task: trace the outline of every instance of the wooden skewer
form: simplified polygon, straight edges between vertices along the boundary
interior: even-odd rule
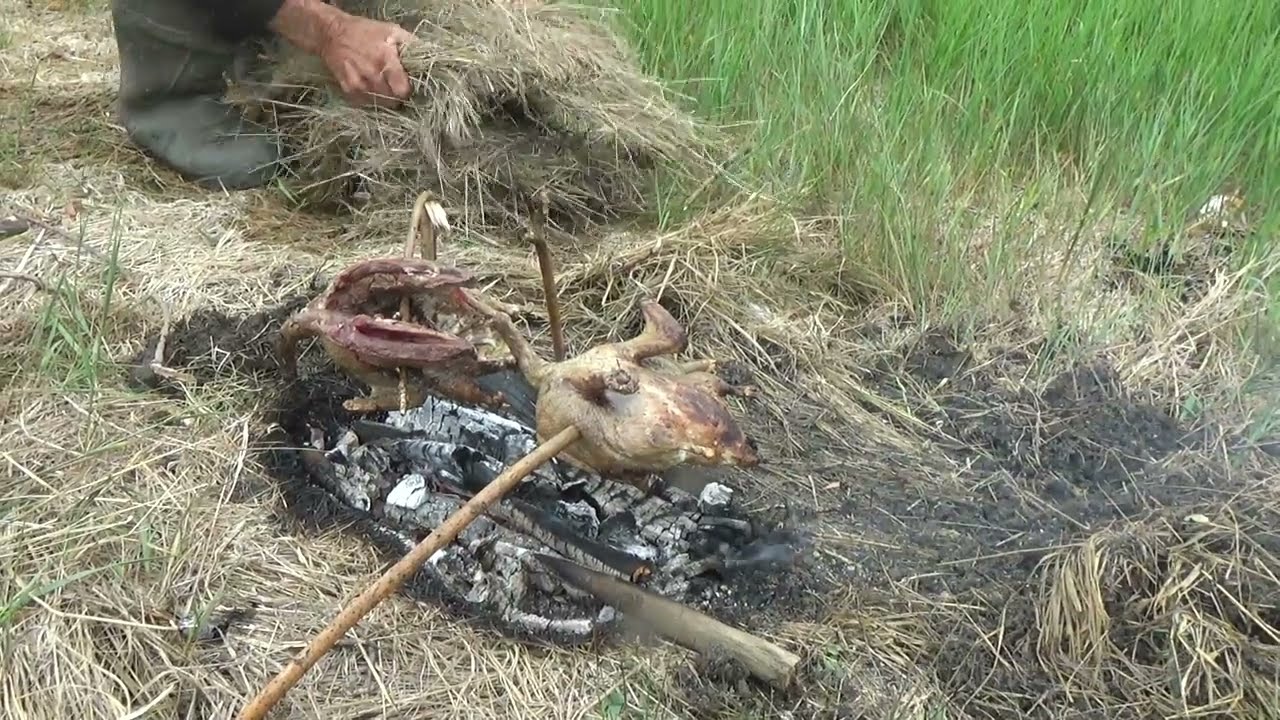
[[[545,227],[548,220],[550,200],[548,194],[544,191],[539,194],[540,207],[532,213],[529,232],[527,237],[535,249],[541,274],[549,325],[552,338],[554,359],[557,363],[566,360],[567,352],[560,312],[552,258],[545,236]]]
[[[525,477],[579,439],[581,433],[575,426],[570,426],[540,445],[501,474],[474,496],[353,600],[245,706],[238,716],[238,720],[261,720],[301,677],[323,657],[345,633],[378,604],[395,592],[410,576],[441,548],[455,539],[470,523],[518,485]]]
[[[426,243],[422,250],[423,256],[432,261],[438,259],[438,244],[436,228],[437,220],[447,227],[447,220],[441,207],[439,217],[427,206],[436,204],[434,195],[428,191],[423,191],[417,198],[413,207],[404,247],[404,255],[406,259],[413,259],[418,252],[418,237],[422,234],[426,239]],[[399,380],[400,412],[407,412],[408,386],[407,369],[402,366],[397,369]],[[411,322],[411,299],[407,294],[401,301],[399,310],[400,320],[404,322]]]
[[[435,203],[434,195],[425,190],[418,196],[413,207],[404,247],[404,256],[408,259],[413,259],[418,252],[418,239],[420,235],[426,238],[425,246],[421,248],[422,254],[427,259],[435,262],[438,258],[438,243],[436,229],[436,219],[428,209],[428,203]],[[405,322],[410,322],[410,300],[407,296],[401,300],[400,319]]]

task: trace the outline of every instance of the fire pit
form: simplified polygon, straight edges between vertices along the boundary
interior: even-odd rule
[[[712,611],[737,604],[746,584],[785,576],[800,545],[794,532],[775,521],[749,517],[735,506],[735,492],[725,484],[710,481],[695,493],[669,486],[651,495],[632,485],[608,481],[557,460],[538,469],[513,493],[464,530],[457,540],[431,558],[421,571],[450,599],[524,637],[529,634],[571,642],[589,639],[615,624],[615,610],[559,579],[534,559],[533,553],[552,553],[594,570],[637,582],[651,591],[678,602]],[[515,412],[502,414],[430,395],[420,407],[386,414],[383,420],[357,419],[327,431],[312,423],[302,428],[303,464],[311,480],[342,504],[369,518],[405,551],[463,505],[469,497],[538,444],[532,427]],[[509,374],[503,383],[523,383]]]

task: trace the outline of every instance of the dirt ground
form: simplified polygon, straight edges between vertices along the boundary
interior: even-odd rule
[[[1280,550],[1277,440],[1251,436],[1230,412],[1189,411],[1154,374],[1143,351],[1065,351],[1056,335],[1018,325],[975,332],[930,328],[869,306],[838,324],[843,372],[835,381],[782,339],[830,331],[781,311],[737,353],[764,382],[767,399],[738,404],[768,461],[761,469],[729,478],[760,512],[787,509],[813,533],[812,550],[788,583],[768,585],[727,617],[804,655],[806,664],[796,690],[769,692],[724,664],[698,659],[653,638],[628,636],[577,649],[507,637],[434,601],[429,588],[411,588],[380,607],[290,693],[277,717],[778,718],[1055,718],[1280,717]],[[0,279],[0,459],[0,679],[6,716],[226,718],[390,560],[351,514],[317,497],[290,467],[257,447],[281,422],[357,391],[310,350],[304,392],[283,388],[269,345],[280,318],[318,288],[318,278],[356,257],[396,251],[400,237],[352,239],[342,218],[289,213],[269,190],[227,195],[194,190],[129,148],[110,114],[116,59],[104,12],[24,7],[5,14],[0,52],[0,213],[40,219],[27,233],[0,240],[0,268],[39,277],[52,291]],[[599,256],[646,248],[640,240],[561,261],[572,301],[603,315],[624,302],[590,271]],[[167,393],[139,387],[131,362],[150,349],[166,311],[173,319],[166,362],[194,373],[200,382]],[[698,338],[717,318],[684,287],[662,297]],[[669,274],[672,241],[622,269],[638,284]],[[503,271],[526,288],[533,271],[524,265]],[[1212,290],[1184,297],[1191,317]],[[615,335],[634,331],[634,314],[616,321]],[[483,263],[493,250],[480,243],[465,251]]]

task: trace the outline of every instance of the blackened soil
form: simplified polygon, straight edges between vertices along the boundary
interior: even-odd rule
[[[1113,287],[1126,287],[1138,282],[1155,283],[1174,296],[1183,304],[1189,305],[1202,300],[1212,287],[1214,274],[1225,265],[1240,243],[1246,240],[1243,233],[1232,232],[1217,236],[1206,236],[1193,246],[1195,251],[1179,250],[1177,238],[1169,236],[1146,247],[1136,247],[1129,238],[1115,236],[1110,244],[1112,269],[1107,279]]]
[[[1104,529],[1130,526],[1183,527],[1186,516],[1220,517],[1228,509],[1236,522],[1256,533],[1251,546],[1256,562],[1273,566],[1280,555],[1280,537],[1273,532],[1277,506],[1259,499],[1277,466],[1258,450],[1229,451],[1211,427],[1191,427],[1125,388],[1104,359],[1082,362],[1036,389],[1032,354],[1016,350],[986,354],[980,363],[946,333],[933,333],[864,374],[863,382],[929,427],[927,442],[947,459],[959,483],[938,482],[927,493],[901,492],[900,483],[881,483],[848,501],[843,510],[856,519],[892,508],[894,523],[877,523],[886,544],[912,551],[875,553],[865,561],[882,565],[885,579],[930,601],[965,608],[961,614],[933,612],[935,639],[928,657],[921,657],[948,696],[962,699],[965,711],[977,717],[1148,717],[1153,708],[1136,701],[1121,709],[1118,699],[1153,696],[1133,689],[1140,681],[1120,673],[1106,677],[1109,693],[1071,693],[1038,662],[1036,603],[1044,570],[1039,564],[1051,551],[1079,542]],[[1157,666],[1171,662],[1168,641],[1117,621],[1112,638],[1119,648]],[[1106,588],[1108,601],[1118,609],[1141,601],[1141,592],[1156,589],[1119,585]],[[1149,552],[1157,576],[1168,554]],[[1238,618],[1233,621],[1243,634],[1256,633]],[[1132,644],[1140,635],[1146,644],[1141,650]]]
[[[276,382],[282,377],[282,369],[275,353],[276,335],[284,320],[308,302],[308,297],[298,296],[288,299],[277,308],[239,317],[212,310],[197,312],[175,325],[165,339],[164,357],[159,359],[164,366],[183,369],[201,383],[244,378]],[[137,387],[177,392],[168,381],[152,372],[148,364],[154,359],[160,336],[151,338],[140,353],[130,360],[130,381]]]

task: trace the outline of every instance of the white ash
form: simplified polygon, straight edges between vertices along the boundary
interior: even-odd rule
[[[557,554],[596,570],[625,575],[627,569],[647,563],[653,572],[644,582],[648,589],[681,602],[699,604],[728,592],[715,571],[736,564],[757,537],[751,523],[733,514],[731,488],[710,483],[699,496],[678,495],[675,502],[553,462],[536,470],[516,491],[466,528],[455,542],[435,555],[423,569],[449,593],[475,610],[526,632],[586,637],[614,621],[616,613],[543,569],[530,551]],[[337,499],[368,514],[408,551],[412,535],[425,536],[465,503],[469,496],[539,444],[532,429],[501,415],[431,397],[423,406],[405,413],[391,413],[379,433],[359,424],[325,448],[331,471],[318,478]]]
[[[733,491],[732,489],[719,483],[711,482],[704,487],[699,496],[699,500],[700,506],[704,512],[707,512],[723,508],[728,506],[732,499]]]

